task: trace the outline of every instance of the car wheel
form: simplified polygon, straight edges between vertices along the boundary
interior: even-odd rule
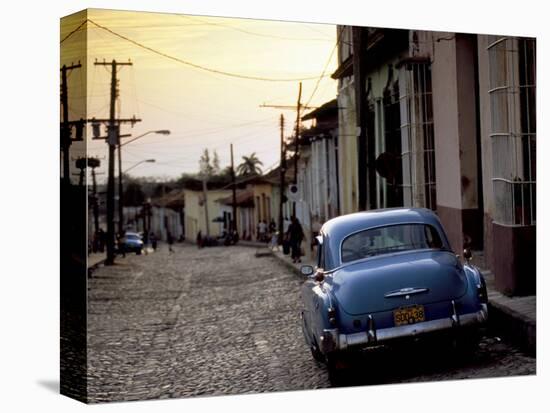
[[[328,372],[329,380],[332,386],[338,387],[344,385],[344,379],[345,367],[342,362],[341,358],[335,354],[330,354],[325,357]]]
[[[141,255],[142,254],[142,250],[138,250],[137,252],[136,250],[136,255]]]
[[[315,341],[311,347],[310,346],[311,353],[314,359],[319,362],[325,362],[325,358],[324,356],[319,349],[316,342]]]
[[[477,334],[466,334],[456,338],[454,341],[454,347],[458,357],[461,359],[468,359],[472,357],[476,353],[479,348],[479,344],[481,337]]]

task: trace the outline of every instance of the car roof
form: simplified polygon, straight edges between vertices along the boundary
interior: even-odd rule
[[[423,208],[390,208],[388,209],[378,209],[344,215],[336,217],[328,221],[323,225],[321,230],[326,233],[330,233],[333,236],[337,236],[338,233],[349,234],[349,230],[354,231],[363,228],[375,227],[382,225],[392,225],[402,223],[414,222],[433,223],[434,221],[439,222],[437,217],[433,211]]]
[[[375,227],[411,223],[422,223],[431,225],[436,228],[445,244],[449,245],[446,235],[436,214],[431,210],[424,208],[390,208],[386,209],[378,209],[344,215],[334,218],[326,222],[321,228],[321,232],[325,237],[328,242],[327,251],[331,261],[332,266],[339,265],[339,252],[341,243],[346,237],[352,233]]]

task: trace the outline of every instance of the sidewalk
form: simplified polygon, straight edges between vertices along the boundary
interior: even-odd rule
[[[536,353],[536,296],[514,297],[508,297],[497,291],[494,286],[494,276],[490,271],[482,270],[482,273],[486,281],[487,285],[489,304],[489,312],[490,328],[502,335],[518,346],[527,353],[534,356]],[[296,264],[292,263],[290,256],[285,255],[279,250],[270,252],[276,257],[282,261],[286,266],[302,277],[300,270],[301,266],[307,264],[315,266],[315,264],[302,259],[302,263]]]
[[[106,259],[106,253],[92,253],[88,255],[87,260],[87,265],[89,270],[94,269],[104,264],[104,263]]]

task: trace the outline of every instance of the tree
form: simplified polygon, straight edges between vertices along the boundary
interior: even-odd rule
[[[123,204],[127,206],[138,206],[142,204],[145,199],[145,195],[139,182],[132,181],[127,183],[125,189],[123,193]]]
[[[247,176],[258,175],[262,174],[262,169],[257,165],[263,165],[263,163],[259,160],[254,152],[248,156],[243,156],[241,164],[238,165],[237,169],[237,173],[241,176]]]
[[[213,153],[213,158],[210,157],[210,154],[207,148],[205,148],[199,160],[199,174],[203,177],[207,178],[211,176],[220,174],[221,168],[220,170],[219,157],[216,150]]]
[[[214,150],[213,160],[212,163],[212,167],[213,171],[212,175],[216,175],[220,174],[221,171],[219,158],[218,154],[216,150]]]

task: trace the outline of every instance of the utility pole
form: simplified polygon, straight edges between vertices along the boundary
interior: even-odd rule
[[[120,138],[117,147],[118,169],[118,219],[118,232],[122,235],[124,231],[124,226],[123,219],[124,221],[123,206],[123,195],[122,168],[121,151]]]
[[[87,166],[87,162],[86,158],[85,158],[80,157],[76,159],[75,163],[76,167],[80,170],[80,172],[76,174],[74,174],[79,176],[79,187],[81,187],[84,185],[84,181],[85,171]]]
[[[298,167],[299,140],[300,132],[300,123],[301,101],[302,88],[302,84],[300,81],[299,86],[299,91],[297,104],[296,109],[297,113],[296,122],[295,143],[294,164],[294,184],[297,185]],[[296,203],[294,200],[293,205],[293,216],[296,217]]]
[[[61,69],[61,97],[62,113],[61,136],[61,147],[63,151],[63,182],[67,187],[70,182],[70,167],[69,148],[72,142],[71,131],[72,126],[75,122],[69,122],[68,105],[68,95],[67,72],[81,67],[80,63],[76,64],[72,64],[69,66],[63,65]]]
[[[206,183],[207,178],[206,171],[202,179],[202,183],[204,202],[205,217],[206,229],[206,235],[208,238],[210,234],[209,231],[209,223],[208,208],[207,201],[208,203],[207,196],[207,181]]]
[[[99,201],[97,193],[97,188],[96,173],[95,169],[100,166],[100,160],[96,158],[88,158],[88,165],[91,169],[92,181],[92,189],[93,203],[92,203],[94,223],[94,229],[96,236],[99,231]]]
[[[230,230],[238,233],[237,226],[237,214],[236,209],[237,211],[236,190],[236,180],[235,176],[234,163],[233,144],[231,142],[230,146],[231,158],[231,168],[232,190],[232,222],[230,228]]]
[[[284,224],[283,217],[284,196],[286,165],[286,154],[284,138],[284,117],[282,113],[280,116],[280,200],[279,207],[278,230],[279,234],[278,241],[279,245],[281,245],[283,241]]]
[[[298,100],[297,105],[269,105],[264,103],[259,107],[268,108],[274,108],[281,109],[296,110],[297,114],[296,127],[296,135],[294,161],[294,184],[298,183],[297,182],[297,166],[299,146],[299,129],[301,110],[304,109],[315,109],[319,107],[314,106],[302,105],[301,102],[302,87],[302,83],[300,81],[299,85],[299,89]],[[293,215],[296,215],[296,204],[297,203],[293,202]],[[286,166],[286,159],[285,161],[285,168]],[[286,156],[286,149],[285,154]]]
[[[115,171],[114,162],[115,150],[116,146],[120,144],[120,124],[126,120],[120,119],[116,119],[116,100],[118,96],[117,81],[117,70],[118,66],[131,66],[132,62],[118,62],[113,59],[112,62],[94,62],[95,65],[111,66],[110,114],[107,124],[107,141],[109,149],[108,156],[108,173],[107,196],[107,255],[106,264],[110,265],[114,264],[115,252],[114,201],[114,192],[115,188],[114,175]],[[135,119],[131,120],[132,125],[139,120]]]

